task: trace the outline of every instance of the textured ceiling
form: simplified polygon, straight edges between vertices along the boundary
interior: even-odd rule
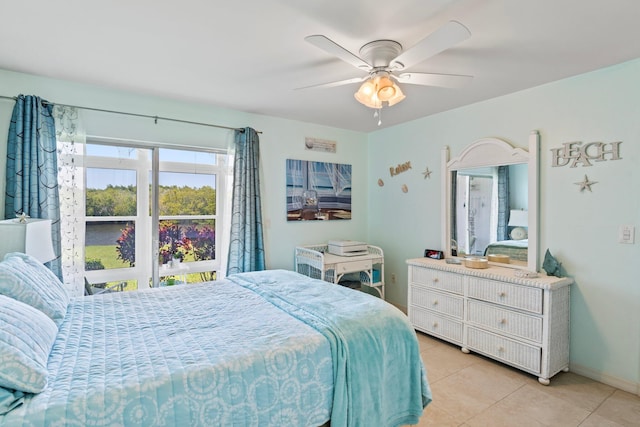
[[[0,68],[175,99],[368,132],[379,128],[371,110],[358,103],[353,96],[358,84],[320,89],[294,90],[301,87],[367,75],[303,40],[307,35],[322,34],[356,54],[362,45],[377,38],[397,40],[407,49],[452,19],[464,24],[472,33],[469,39],[412,67],[410,71],[474,75],[471,84],[459,89],[402,85],[407,100],[383,111],[382,128],[640,57],[640,1],[632,0],[377,0],[322,1],[278,0],[213,1],[209,0],[116,0],[97,2],[82,0],[4,1],[0,7],[3,18],[0,27]]]

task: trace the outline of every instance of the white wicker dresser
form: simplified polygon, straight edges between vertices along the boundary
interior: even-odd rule
[[[570,292],[571,279],[547,276],[542,272],[538,278],[521,278],[516,276],[514,269],[492,266],[485,269],[474,269],[427,258],[407,259],[409,280],[408,295],[408,315],[415,329],[461,346],[462,352],[474,351],[535,375],[541,384],[548,385],[551,377],[559,372],[568,370],[569,360]]]

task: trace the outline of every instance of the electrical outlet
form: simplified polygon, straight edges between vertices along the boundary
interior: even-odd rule
[[[633,244],[635,240],[635,226],[631,225],[621,225],[619,228],[619,237],[618,239],[619,243],[628,244]]]
[[[394,284],[396,283],[396,276],[393,272],[390,277],[391,277],[391,283]]]

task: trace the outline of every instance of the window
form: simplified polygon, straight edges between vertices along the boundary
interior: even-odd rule
[[[214,279],[221,266],[216,253],[216,237],[221,234],[219,218],[221,195],[219,190],[224,188],[225,175],[221,172],[227,156],[216,152],[170,148],[109,145],[97,140],[88,140],[85,146],[84,167],[84,216],[78,219],[84,222],[84,236],[80,241],[84,248],[84,274],[94,285],[126,282],[126,290],[142,289],[153,285],[154,269],[158,269],[158,284],[174,283],[177,278],[190,283]],[[176,256],[182,261],[179,271],[162,267]],[[158,151],[157,171],[153,170],[153,151]],[[157,188],[157,212],[154,212],[154,187]]]

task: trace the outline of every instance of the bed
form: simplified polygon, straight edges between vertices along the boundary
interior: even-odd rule
[[[522,239],[520,240],[504,240],[489,244],[485,250],[484,256],[497,254],[508,255],[511,260],[528,262],[528,239]]]
[[[50,272],[26,255],[9,254],[0,265],[0,359],[0,426],[113,425],[158,426],[192,425],[205,426],[319,426],[331,421],[331,426],[392,426],[416,423],[431,396],[414,331],[404,314],[382,300],[367,294],[283,270],[236,274],[222,281],[66,299],[64,288]],[[31,352],[32,366],[20,366],[12,372],[6,355],[13,346],[22,347],[31,338],[34,342],[23,354]],[[6,335],[26,333],[18,344]],[[23,281],[36,282],[25,292]]]

